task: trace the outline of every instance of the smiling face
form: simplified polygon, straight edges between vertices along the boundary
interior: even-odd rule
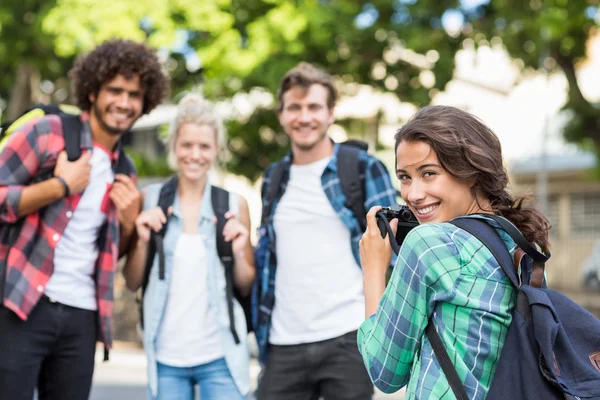
[[[436,222],[445,222],[457,217],[482,211],[477,202],[472,190],[474,182],[463,182],[448,173],[441,165],[437,155],[430,145],[421,141],[411,142],[401,141],[397,148],[397,176],[401,183],[401,194],[403,199],[421,223]]]
[[[295,86],[286,91],[282,97],[283,104],[282,109],[279,113],[279,121],[284,130],[289,137],[293,148],[299,151],[309,151],[327,146],[328,142],[327,135],[327,131],[329,127],[334,121],[334,115],[333,110],[328,107],[328,91],[322,84],[312,84],[306,89],[300,86]]]
[[[140,77],[135,75],[128,79],[121,75],[117,75],[115,78],[103,84],[97,94],[90,94],[89,99],[92,105],[90,116],[90,122],[92,126],[97,127],[102,130],[105,134],[110,135],[118,136],[128,131],[141,115],[144,101],[143,100],[144,92],[141,87],[140,82]]]
[[[201,181],[205,179],[208,171],[212,166],[217,155],[218,151],[216,137],[214,129],[207,125],[199,125],[191,123],[183,123],[179,129],[174,146],[174,152],[178,170],[180,177],[190,181]]]

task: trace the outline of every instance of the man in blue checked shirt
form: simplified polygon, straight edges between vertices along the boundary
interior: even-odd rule
[[[278,95],[278,114],[281,125],[290,138],[291,150],[282,160],[271,165],[264,174],[262,190],[263,206],[263,222],[256,251],[257,281],[255,288],[255,329],[263,368],[257,394],[259,400],[314,399],[371,399],[373,394],[373,387],[358,351],[356,336],[364,315],[364,298],[358,244],[363,232],[358,218],[350,208],[340,183],[337,160],[340,148],[326,134],[334,119],[334,108],[337,95],[331,76],[307,63],[301,63],[284,76]],[[360,181],[364,188],[364,209],[369,210],[373,205],[389,206],[396,203],[396,191],[392,186],[388,172],[380,161],[361,150],[358,154]]]

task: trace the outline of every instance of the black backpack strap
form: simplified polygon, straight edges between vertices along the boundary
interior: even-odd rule
[[[272,206],[279,193],[282,181],[286,166],[283,160],[279,160],[273,167],[273,170],[270,177],[269,185],[267,189],[267,195],[265,199],[263,199],[263,205],[261,221],[261,225],[266,226],[269,217],[272,209]]]
[[[65,148],[69,161],[72,162],[78,159],[81,155],[81,132],[83,125],[79,116],[65,113],[59,111],[58,114],[61,120],[63,129],[63,134],[65,142]]]
[[[514,240],[518,247],[522,249],[527,255],[533,259],[533,261],[541,264],[545,264],[550,258],[550,254],[547,255],[537,250],[533,245],[529,243],[523,235],[515,225],[504,217],[496,215],[487,215],[486,213],[485,217],[493,220],[499,224],[511,237]]]
[[[225,214],[229,209],[229,192],[216,186],[212,186],[211,193],[211,198],[213,210],[217,220],[216,227],[216,247],[220,260],[224,267],[225,278],[226,282],[226,295],[228,312],[230,323],[230,329],[236,344],[241,343],[236,331],[233,306],[234,288],[233,275],[234,262],[231,242],[226,242],[223,235],[223,229],[227,221]]]
[[[429,340],[433,350],[452,390],[457,400],[469,400],[463,385],[453,364],[447,352],[441,339],[434,326],[432,318],[430,318],[426,327],[426,334]]]
[[[353,144],[340,144],[337,156],[337,164],[339,177],[342,190],[346,198],[345,207],[353,211],[359,223],[360,227],[363,232],[366,230],[366,210],[364,204],[365,199],[364,186],[360,178],[359,152],[362,151]]]
[[[115,174],[120,173],[129,176],[136,171],[132,161],[129,157],[125,152],[120,141],[118,144],[118,149],[119,153],[117,165],[115,170]]]
[[[160,191],[157,205],[160,207],[167,218],[167,223],[164,224],[159,232],[151,231],[151,239],[149,243],[148,253],[144,273],[144,278],[142,284],[142,298],[148,285],[152,265],[156,254],[158,253],[159,259],[159,279],[163,280],[165,277],[165,262],[163,244],[163,239],[167,229],[169,216],[168,209],[174,202],[178,180],[176,175],[162,186]]]
[[[511,281],[514,287],[518,288],[520,286],[518,273],[513,260],[504,242],[497,231],[482,219],[469,217],[460,217],[449,221],[454,225],[466,231],[480,240],[490,251]]]

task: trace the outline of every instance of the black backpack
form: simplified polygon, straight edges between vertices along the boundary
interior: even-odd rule
[[[233,276],[234,261],[231,242],[226,242],[222,234],[226,219],[224,215],[229,209],[229,192],[216,186],[211,186],[211,200],[214,213],[217,219],[216,230],[216,246],[220,260],[224,267],[226,286],[226,294],[228,311],[230,323],[230,330],[236,344],[240,343],[235,327],[233,307],[233,298],[235,297],[242,307],[245,315],[247,332],[252,332],[251,315],[251,296],[242,296],[235,287]],[[159,258],[159,280],[165,280],[165,264],[163,240],[168,224],[168,209],[174,202],[178,180],[176,175],[162,186],[159,194],[158,205],[167,217],[167,221],[159,232],[152,232],[150,241],[142,286],[142,297],[139,301],[140,309],[140,322],[143,328],[143,297],[146,291],[152,266],[157,253]]]
[[[83,126],[76,108],[72,106],[68,108],[53,104],[36,104],[25,111],[20,117],[13,121],[7,122],[0,126],[0,152],[9,136],[25,123],[36,118],[49,114],[58,115],[61,119],[65,144],[65,149],[69,161],[72,162],[78,159],[81,155],[81,131]],[[24,218],[20,218],[15,224],[5,225],[0,223],[0,234],[4,239],[1,241],[8,244],[6,251],[7,258],[11,248],[21,231]],[[132,162],[124,152],[120,142],[117,144],[119,151],[119,158],[115,173],[121,173],[129,175],[136,170]],[[51,179],[54,175],[54,165],[51,168],[38,171],[37,175],[27,184],[31,184]],[[0,304],[4,294],[4,289],[6,269],[6,260],[0,261]],[[45,207],[38,211],[40,216],[44,214]]]
[[[349,140],[340,144],[337,156],[337,163],[338,171],[341,187],[346,199],[345,207],[352,210],[358,221],[362,232],[366,230],[366,211],[364,206],[365,198],[365,187],[364,183],[365,171],[361,170],[361,166],[359,160],[359,152],[368,150],[368,144],[358,140]],[[267,196],[263,201],[262,220],[262,225],[266,227],[266,219],[269,217],[272,205],[279,194],[281,183],[286,166],[282,159],[274,165],[274,169],[271,175]]]
[[[547,288],[544,283],[544,266],[549,257],[536,250],[510,221],[496,215],[485,215],[501,225],[519,247],[513,259],[497,231],[483,220],[474,218],[456,218],[450,222],[478,238],[492,253],[518,292],[512,319],[487,397],[491,400],[516,399],[600,399],[600,320],[561,293]],[[426,328],[426,333],[442,369],[457,399],[462,400],[468,398],[461,381],[435,328],[430,320]],[[520,276],[517,271],[519,267],[522,271]]]

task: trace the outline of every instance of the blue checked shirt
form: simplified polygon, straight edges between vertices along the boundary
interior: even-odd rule
[[[264,363],[267,357],[271,319],[271,315],[275,302],[275,275],[277,266],[275,250],[275,233],[273,225],[273,218],[278,203],[286,189],[292,157],[290,152],[282,160],[285,164],[285,171],[281,180],[281,185],[278,196],[274,199],[266,225],[259,228],[259,241],[255,251],[255,259],[257,270],[257,278],[253,290],[253,321],[260,354],[259,360]],[[351,233],[351,246],[355,260],[360,266],[359,243],[363,233],[357,219],[349,208],[345,207],[346,198],[342,190],[338,174],[337,159],[339,145],[335,143],[332,157],[321,177],[322,187],[334,210]],[[396,191],[392,186],[389,174],[385,166],[376,158],[361,150],[359,157],[361,180],[365,186],[365,206],[366,212],[375,205],[388,207],[396,203]],[[264,173],[261,194],[264,202],[268,194],[275,164],[271,164]],[[364,170],[364,180],[362,175]]]
[[[375,314],[365,320],[358,332],[358,346],[371,379],[377,388],[386,393],[392,393],[407,385],[406,399],[455,399],[454,395],[425,333],[429,318],[433,316],[432,320],[470,399],[485,399],[495,372],[510,323],[516,299],[516,290],[490,251],[473,235],[449,223],[428,223],[413,229],[404,240],[394,270]],[[490,221],[500,234],[511,254],[515,252],[515,244],[508,234],[494,222]]]

